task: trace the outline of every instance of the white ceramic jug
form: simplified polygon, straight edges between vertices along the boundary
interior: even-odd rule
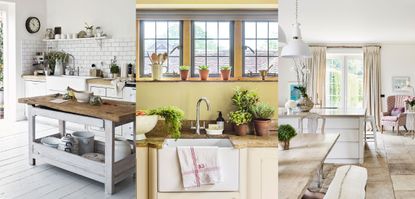
[[[114,143],[115,143],[115,147],[114,156],[115,162],[121,160],[131,154],[131,147],[129,143],[126,139],[120,138],[115,138]]]

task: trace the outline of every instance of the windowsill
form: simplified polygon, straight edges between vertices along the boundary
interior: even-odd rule
[[[246,77],[238,78],[231,78],[228,80],[223,80],[219,77],[211,77],[207,80],[200,80],[200,78],[197,78],[193,77],[189,78],[185,81],[184,81],[179,78],[166,77],[161,80],[154,80],[151,78],[139,78],[138,77],[137,82],[203,82],[224,82],[222,83],[231,82],[278,82],[278,77],[267,77],[266,80],[263,80],[259,77],[254,77],[250,78]]]

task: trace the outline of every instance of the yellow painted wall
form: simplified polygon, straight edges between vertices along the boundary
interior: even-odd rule
[[[201,119],[206,120],[215,120],[217,117],[217,111],[222,111],[226,120],[228,118],[227,114],[234,109],[231,103],[231,97],[236,87],[246,88],[252,90],[254,90],[259,94],[261,101],[268,103],[275,107],[277,111],[278,105],[278,82],[137,82],[137,109],[140,110],[154,108],[169,105],[173,105],[182,109],[185,113],[185,120],[195,120],[196,103],[200,96],[208,97],[211,105],[211,109],[208,113],[204,104],[202,104]],[[273,118],[277,120],[277,113]]]
[[[137,4],[277,4],[279,0],[136,0]]]

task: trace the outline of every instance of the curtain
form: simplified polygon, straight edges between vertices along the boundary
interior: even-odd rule
[[[313,103],[317,103],[323,106],[325,105],[325,91],[326,69],[326,55],[327,47],[310,47],[311,53],[312,53],[312,57],[306,61],[307,67],[310,72],[310,76],[307,91],[312,99]]]
[[[380,46],[371,46],[369,47],[363,47],[364,76],[364,107],[366,110],[368,115],[371,115],[375,117],[376,125],[380,125],[380,120],[381,106],[382,106],[380,97],[381,93],[381,84],[380,80],[381,72],[381,63]]]

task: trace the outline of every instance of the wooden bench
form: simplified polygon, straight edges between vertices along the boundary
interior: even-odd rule
[[[332,181],[323,199],[351,199],[349,198],[358,199],[365,199],[365,189],[367,181],[368,176],[367,169],[362,167],[351,165],[341,166],[341,167],[337,168],[335,176]]]

